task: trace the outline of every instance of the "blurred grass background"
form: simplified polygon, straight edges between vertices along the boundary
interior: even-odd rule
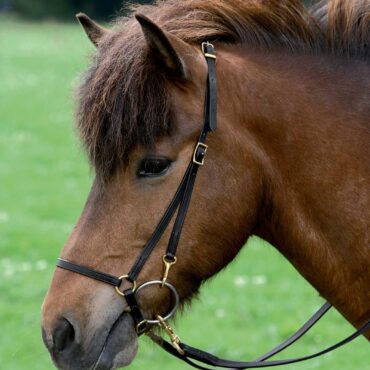
[[[73,90],[79,74],[87,64],[92,47],[77,24],[33,23],[0,17],[0,329],[0,370],[53,369],[42,343],[40,332],[40,308],[54,269],[54,263],[84,204],[91,181],[91,174],[73,131]],[[318,295],[272,247],[254,237],[243,250],[236,262],[202,288],[200,297],[176,324],[177,332],[185,342],[233,359],[251,360],[278,343],[299,327],[322,303]],[[369,370],[369,344],[361,337],[350,345],[324,357],[307,363],[283,367],[280,369],[353,370]],[[303,340],[284,355],[289,357],[311,353],[337,341],[354,330],[334,310]],[[187,368],[161,351],[143,338],[138,356],[129,369],[174,370]]]

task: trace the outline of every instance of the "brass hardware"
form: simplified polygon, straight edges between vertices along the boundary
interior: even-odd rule
[[[128,275],[123,275],[118,278],[121,280],[123,280],[124,279],[130,282],[133,284],[132,291],[134,292],[136,289],[136,280],[135,280],[132,282],[129,280],[128,279]],[[118,294],[124,297],[126,295],[123,292],[119,290],[119,287],[115,286],[115,289],[117,293]]]
[[[207,151],[208,147],[209,146],[203,143],[199,142],[198,142],[193,153],[193,163],[197,164],[198,165],[203,166],[204,164],[204,157],[201,161],[197,161],[196,156],[197,152],[199,148],[200,147],[204,149],[204,155]]]
[[[203,42],[201,45],[202,47],[202,51],[205,57],[208,58],[217,59],[216,55],[212,54],[206,53],[205,48],[205,46],[212,46],[214,49],[214,47],[211,43],[207,42]]]
[[[164,286],[167,280],[170,268],[177,262],[177,258],[175,256],[173,260],[174,261],[169,261],[166,259],[166,255],[164,255],[162,259],[164,263],[164,272],[162,280],[162,287]]]
[[[140,335],[146,332],[147,330],[147,320],[143,320],[137,324],[136,327],[136,332],[139,336]]]
[[[180,355],[184,355],[185,353],[181,347],[180,345],[181,343],[180,338],[176,335],[174,331],[165,321],[160,315],[157,315],[157,318],[159,322],[159,324],[165,331],[169,337],[171,341],[173,347],[177,350]]]

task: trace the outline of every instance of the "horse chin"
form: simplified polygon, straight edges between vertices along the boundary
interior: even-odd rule
[[[111,370],[123,367],[128,365],[132,362],[136,355],[138,347],[138,338],[134,328],[134,324],[130,314],[124,312],[113,325],[108,335],[100,355],[93,369],[94,370]]]

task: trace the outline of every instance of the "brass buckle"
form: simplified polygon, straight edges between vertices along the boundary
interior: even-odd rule
[[[159,324],[165,331],[169,337],[171,341],[172,345],[177,351],[180,355],[184,355],[185,353],[181,347],[180,345],[181,343],[180,338],[176,335],[174,331],[165,321],[159,314],[157,317]]]
[[[200,147],[204,149],[204,155],[207,151],[208,147],[209,146],[203,143],[199,142],[198,142],[193,153],[193,163],[197,164],[198,165],[203,166],[204,164],[204,156],[203,159],[201,161],[197,161],[196,156],[197,152]]]
[[[173,261],[168,261],[166,257],[166,255],[164,255],[162,259],[164,264],[164,272],[162,280],[162,286],[163,288],[167,280],[170,268],[172,267],[172,265],[176,264],[177,260],[177,257],[174,257]]]
[[[133,284],[132,291],[135,292],[136,288],[136,280],[132,281],[128,280],[128,275],[123,275],[118,278],[121,280],[125,279],[126,280]],[[117,293],[118,294],[123,297],[125,297],[125,294],[121,291],[120,291],[118,286],[115,286],[115,289]]]
[[[212,46],[214,48],[213,44],[211,44],[211,43],[207,41],[208,42],[202,42],[201,47],[202,47],[202,51],[205,57],[208,58],[217,59],[216,55],[207,53],[205,49],[206,46]]]
[[[144,334],[147,330],[148,329],[147,324],[147,320],[143,319],[145,320],[143,320],[136,325],[136,332],[139,336],[140,335]]]

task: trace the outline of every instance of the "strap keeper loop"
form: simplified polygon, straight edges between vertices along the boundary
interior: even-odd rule
[[[203,54],[206,58],[217,59],[216,55],[214,53],[214,47],[211,43],[207,41],[208,42],[203,42],[201,45]]]

